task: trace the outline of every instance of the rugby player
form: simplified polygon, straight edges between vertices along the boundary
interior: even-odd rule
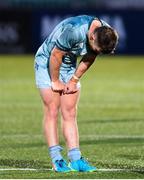
[[[117,32],[104,21],[96,17],[84,15],[80,15],[82,16],[71,17],[64,20],[57,25],[50,35],[46,39],[40,47],[37,52],[35,56],[35,68],[36,84],[38,88],[43,102],[44,108],[44,129],[46,140],[48,145],[48,149],[52,162],[54,170],[58,172],[80,171],[84,172],[88,172],[95,171],[96,167],[92,166],[82,155],[80,150],[79,139],[79,135],[77,123],[77,105],[79,100],[81,87],[80,83],[80,79],[94,62],[99,54],[108,54],[113,53],[116,47],[118,40],[118,36]],[[62,120],[62,129],[65,139],[68,151],[68,155],[69,163],[64,159],[61,153],[62,149],[59,143],[57,124],[59,111],[61,112]],[[82,56],[80,63],[77,66],[77,57]]]

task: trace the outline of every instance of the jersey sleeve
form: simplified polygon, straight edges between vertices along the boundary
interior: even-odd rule
[[[56,41],[56,47],[57,47],[61,50],[66,51],[70,51],[73,46],[79,41],[78,33],[72,28],[65,28],[59,37]]]

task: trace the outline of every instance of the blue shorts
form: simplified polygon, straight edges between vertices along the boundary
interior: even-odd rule
[[[48,60],[45,56],[37,56],[35,59],[34,67],[35,71],[35,74],[36,86],[41,89],[42,88],[51,88],[51,81],[48,65],[49,58]],[[61,81],[66,84],[72,77],[75,72],[76,68],[76,63],[69,64],[65,64],[65,62],[63,62],[60,69],[60,73],[59,77],[60,81]],[[80,88],[80,82],[78,82],[77,85],[78,88]]]

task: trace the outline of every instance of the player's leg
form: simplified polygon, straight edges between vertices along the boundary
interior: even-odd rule
[[[60,151],[62,150],[61,146],[59,146],[58,130],[57,126],[58,116],[60,104],[60,94],[52,91],[51,88],[47,88],[45,89],[40,89],[40,94],[42,98],[44,106],[44,131],[46,140],[49,147],[49,152],[51,157],[54,170],[60,172],[68,172],[70,171],[70,167],[69,169],[66,162],[63,158]]]
[[[43,124],[44,128],[44,132],[46,140],[47,143],[49,147],[54,146],[58,144],[59,144],[58,135],[57,125],[59,109],[60,105],[60,94],[52,91],[51,88],[47,88],[43,89],[40,89],[40,94],[43,102],[44,112],[44,119]]]
[[[95,171],[96,169],[96,168],[90,165],[85,159],[81,157],[81,154],[79,146],[79,136],[77,122],[77,106],[79,99],[80,93],[80,89],[75,93],[62,95],[60,100],[62,116],[62,125],[64,137],[65,137],[68,149],[68,156],[70,160],[69,167],[70,167],[72,171],[79,171],[88,172]]]
[[[68,156],[70,160],[69,167],[70,167],[72,171],[79,171],[88,172],[95,171],[96,169],[96,168],[90,165],[85,159],[81,157],[81,154],[79,146],[79,136],[77,122],[77,105],[79,98],[80,94],[80,90],[73,94],[66,94],[61,96],[60,105],[61,103],[62,121],[62,125],[64,137],[65,137],[68,149]]]
[[[73,94],[69,94],[61,95],[60,102],[61,106],[62,120],[62,128],[64,137],[65,137],[68,149],[79,148],[79,136],[77,122],[76,115],[77,117],[77,105],[79,98],[80,94],[80,90],[77,91],[77,92]]]

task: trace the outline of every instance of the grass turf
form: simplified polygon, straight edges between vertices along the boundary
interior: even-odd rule
[[[56,178],[132,178],[144,178],[144,69],[143,71],[144,63],[143,57],[133,57],[129,56],[113,57],[100,57],[87,73],[81,80],[82,88],[81,97],[78,110],[78,119],[81,149],[84,157],[88,157],[89,161],[99,169],[117,169],[121,168],[125,171],[112,171],[106,172],[99,171],[91,173],[72,173],[63,174],[44,170],[51,168],[50,160],[47,154],[47,147],[42,134],[42,104],[37,89],[35,88],[33,66],[33,56],[0,56],[0,169],[13,168],[35,168],[39,171],[6,171],[0,170],[0,178]],[[61,143],[65,148],[64,139],[60,135]],[[66,151],[63,152],[66,159]]]

